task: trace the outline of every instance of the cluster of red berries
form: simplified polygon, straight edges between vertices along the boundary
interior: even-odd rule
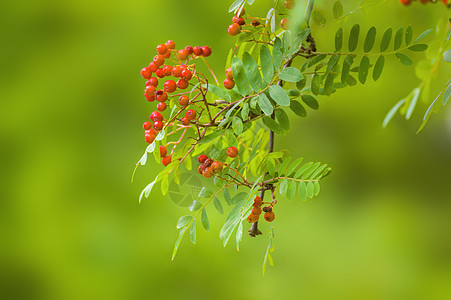
[[[205,155],[200,155],[198,158],[198,162],[202,164],[198,167],[198,173],[203,175],[204,177],[209,178],[216,174],[220,173],[223,169],[223,163],[209,158]]]
[[[406,6],[410,5],[413,1],[416,1],[414,0],[400,0],[401,3]],[[425,4],[429,2],[431,3],[435,3],[438,1],[436,0],[419,0],[420,3]],[[442,1],[445,5],[449,7],[449,0],[442,0]]]
[[[147,121],[143,123],[143,128],[145,131],[145,141],[150,144],[154,141],[158,133],[163,127],[164,126],[163,121],[163,116],[160,112],[156,111],[155,111],[151,113],[150,117],[151,121]]]
[[[259,222],[258,221],[260,216],[263,210],[265,212],[264,217],[265,221],[271,222],[275,219],[275,215],[273,211],[273,207],[271,205],[263,208],[262,210],[261,206],[263,203],[261,198],[257,196],[256,196],[254,200],[253,206],[251,212],[247,218],[247,220],[251,223]]]
[[[241,26],[245,25],[246,23],[244,19],[244,18],[241,17],[245,14],[245,10],[243,8],[238,16],[238,14],[233,17],[232,19],[232,23],[228,28],[228,33],[232,36],[234,36],[240,33],[241,31]]]

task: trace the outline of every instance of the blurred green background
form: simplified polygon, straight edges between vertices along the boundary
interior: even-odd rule
[[[277,210],[274,268],[268,267],[266,277],[261,277],[261,266],[266,248],[268,224],[263,224],[264,236],[253,239],[245,236],[238,254],[233,242],[224,249],[218,235],[225,217],[210,208],[210,233],[199,228],[197,246],[185,239],[174,262],[170,260],[173,246],[178,234],[174,223],[187,211],[155,193],[139,206],[137,199],[141,190],[162,167],[150,164],[139,169],[134,184],[129,183],[133,167],[145,149],[141,125],[152,110],[143,97],[144,82],[138,73],[152,58],[157,44],[173,39],[177,45],[210,45],[214,50],[209,62],[222,78],[226,55],[234,40],[225,32],[233,16],[226,11],[232,1],[183,0],[85,1],[5,1],[1,2],[0,109],[1,196],[0,207],[0,299],[451,299],[451,198],[449,190],[451,179],[451,111],[449,105],[436,114],[421,134],[415,134],[427,105],[423,102],[408,122],[397,116],[387,129],[380,128],[383,118],[392,105],[409,93],[418,83],[412,67],[403,66],[390,57],[380,81],[340,91],[329,98],[320,97],[320,111],[310,112],[307,119],[293,118],[291,134],[276,138],[276,149],[288,148],[306,160],[328,162],[334,171],[324,182],[320,196],[310,201],[280,201]],[[395,0],[356,13],[341,25],[348,29],[359,22],[365,32],[373,23],[380,33],[388,27],[412,24],[415,36],[436,24],[439,19],[450,15],[443,5],[413,5],[406,9]],[[313,28],[319,49],[333,50],[332,39],[338,24],[334,23],[321,30]],[[442,67],[432,88],[436,95],[450,76],[449,65]],[[265,14],[272,0],[258,0],[248,12],[254,15]],[[318,1],[318,8],[330,20],[333,1]],[[344,2],[345,12],[356,8],[358,1]]]

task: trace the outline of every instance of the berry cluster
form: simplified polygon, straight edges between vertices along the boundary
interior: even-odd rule
[[[413,2],[417,0],[400,0],[401,3],[406,6],[410,5]],[[438,1],[436,0],[419,0],[420,3],[425,4],[429,2],[434,4]],[[446,6],[450,7],[449,0],[442,0],[442,1]]]
[[[261,206],[263,203],[261,198],[257,196],[256,196],[253,203],[251,212],[247,218],[247,219],[250,223],[254,223],[258,222],[260,216],[263,210],[265,212],[264,217],[265,221],[271,222],[275,219],[275,215],[273,211],[273,203],[272,203],[268,206],[262,209]]]
[[[204,177],[209,178],[216,174],[220,173],[223,169],[223,163],[219,161],[216,161],[212,159],[208,158],[208,156],[204,155],[200,155],[198,158],[198,162],[202,164],[198,167],[198,173],[203,175]]]

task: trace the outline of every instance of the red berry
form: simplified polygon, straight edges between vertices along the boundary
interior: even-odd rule
[[[172,76],[176,77],[180,77],[181,75],[181,73],[183,70],[181,66],[175,66],[174,68],[173,66],[172,72]]]
[[[208,46],[203,46],[202,49],[202,56],[207,57],[211,55],[212,51],[212,49]]]
[[[202,164],[208,159],[208,156],[207,156],[203,154],[198,157],[198,162]]]
[[[146,130],[150,130],[152,128],[153,124],[151,122],[147,121],[143,123],[143,129]]]
[[[163,121],[163,117],[161,113],[157,111],[155,111],[151,113],[150,118],[153,122],[162,121]]]
[[[164,64],[164,57],[160,55],[156,55],[153,60],[153,63],[158,67],[159,67]]]
[[[167,65],[163,67],[163,72],[165,76],[170,76],[172,71],[173,67],[169,65]]]
[[[401,3],[406,6],[411,4],[411,1],[413,0],[400,0]]]
[[[160,102],[163,102],[167,100],[167,93],[161,90],[160,90],[155,93],[156,97],[156,100]]]
[[[191,109],[190,109],[186,112],[186,116],[189,120],[193,120],[195,119],[197,114],[195,110]]]
[[[155,87],[159,86],[158,85],[158,79],[156,77],[152,77],[146,82],[146,86],[151,85]]]
[[[157,68],[158,70],[158,66],[156,66],[153,62],[151,62],[148,67],[151,72],[156,72]]]
[[[175,91],[177,87],[175,81],[173,80],[167,80],[164,84],[164,88],[165,92],[170,93],[174,92]],[[157,99],[158,101],[158,98]]]
[[[207,178],[209,178],[213,176],[213,171],[211,167],[209,167],[205,168],[202,172],[202,175]]]
[[[157,136],[151,135],[145,135],[145,140],[148,144],[152,144],[154,141],[156,137]]]
[[[245,25],[245,20],[243,18],[239,17],[233,22],[238,23],[236,24],[243,26],[241,25]]]
[[[198,173],[201,174],[202,174],[203,170],[207,167],[203,164],[201,164],[198,168]]]
[[[168,50],[169,49],[165,46],[167,45],[161,44],[157,46],[156,49],[158,53],[159,54],[161,55],[166,53]]]
[[[171,163],[172,157],[170,156],[166,156],[162,158],[162,164],[165,166],[169,165]]]
[[[162,78],[166,77],[165,76],[164,72],[162,68],[158,68],[156,71],[156,73],[157,77]]]
[[[188,69],[184,69],[181,73],[181,78],[187,81],[191,80],[192,76],[192,72]]]
[[[160,146],[159,148],[160,152],[160,156],[163,158],[164,157],[167,155],[167,148],[164,146]]]
[[[166,110],[167,106],[166,103],[162,102],[161,102],[157,105],[157,109],[160,111],[162,111]]]
[[[253,206],[256,207],[260,207],[262,204],[262,199],[258,196],[256,196],[254,200]]]
[[[185,49],[188,53],[188,54],[192,54],[194,51],[193,47],[191,46],[186,46]]]
[[[189,100],[188,96],[184,95],[183,95],[181,96],[180,96],[178,100],[180,105],[184,107],[188,106]]]
[[[169,49],[174,49],[175,47],[175,42],[171,40],[168,40],[165,44],[165,46]]]
[[[177,82],[177,87],[181,89],[186,89],[189,85],[188,81],[187,81],[183,79],[179,79]]]
[[[190,124],[190,120],[186,117],[183,117],[181,120],[181,124],[185,126],[188,126]]]
[[[293,6],[293,2],[292,0],[288,0],[284,2],[284,6],[288,9],[291,9]]]
[[[235,158],[238,154],[238,150],[237,148],[232,146],[233,147],[229,147],[227,150],[227,155],[231,158]]]
[[[163,127],[163,122],[161,121],[156,121],[154,124],[154,129],[158,131],[160,131]]]
[[[148,102],[152,102],[155,101],[155,95],[146,95],[145,93],[145,97]]]
[[[225,71],[225,73],[227,78],[229,79],[233,79],[233,72],[231,67],[229,68]]]
[[[145,90],[145,94],[146,98],[149,97],[153,97],[156,91],[156,88],[152,85],[148,85],[150,86],[146,86]]]
[[[235,85],[235,83],[233,79],[226,78],[224,81],[224,87],[228,89],[233,89],[233,88]]]
[[[179,60],[186,60],[188,58],[189,54],[187,50],[183,49],[182,49],[178,51],[177,54]]]
[[[286,30],[288,29],[289,21],[287,18],[285,18],[281,20],[281,27]]]
[[[266,212],[264,215],[264,219],[269,222],[271,222],[275,219],[275,215],[274,212],[270,211],[272,212]]]
[[[194,54],[197,56],[201,56],[203,53],[202,47],[198,46],[195,46],[193,49]]]
[[[236,23],[231,24],[228,28],[228,33],[232,36],[234,36],[240,33],[241,29],[240,25]]]
[[[233,15],[232,22],[233,23],[237,23],[237,21],[239,17],[235,15],[234,17]]]
[[[149,79],[152,75],[152,74],[151,70],[147,67],[146,67],[142,69],[141,72],[141,76],[145,79]]]

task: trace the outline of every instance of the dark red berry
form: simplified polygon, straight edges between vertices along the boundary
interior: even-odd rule
[[[156,49],[158,53],[159,54],[161,55],[166,53],[168,50],[168,49],[165,44],[161,44],[157,46]]]
[[[242,26],[243,25],[245,25],[245,20],[243,18],[239,17],[238,17],[235,22],[236,23]]]
[[[162,112],[162,111],[166,110],[167,106],[167,104],[163,102],[159,102],[161,103],[158,103],[157,108],[158,110]]]
[[[146,130],[150,130],[152,128],[153,124],[151,122],[147,121],[143,123],[143,129]]]
[[[198,160],[198,162],[202,164],[203,163],[208,159],[208,156],[203,154],[201,155],[199,155]]]
[[[181,120],[181,124],[185,126],[188,126],[190,124],[190,120],[186,117],[183,117]]]
[[[162,157],[162,158],[166,156],[167,154],[167,148],[165,146],[161,146],[159,147],[160,153],[160,157]]]
[[[225,88],[229,89],[233,89],[233,88],[235,85],[235,83],[233,79],[226,78],[224,81],[224,83],[223,83]]]
[[[170,156],[166,156],[162,158],[162,164],[165,166],[169,165],[171,163],[172,157]]]
[[[260,22],[257,20],[252,20],[251,23],[251,25],[255,27],[260,25]]]
[[[195,119],[197,114],[195,110],[191,109],[190,109],[186,112],[186,116],[189,120],[193,120]]]
[[[187,81],[191,80],[192,76],[192,72],[188,69],[184,69],[181,73],[181,78]]]
[[[163,127],[163,122],[161,121],[156,121],[154,124],[154,129],[158,131],[160,131]]]
[[[203,53],[202,47],[198,46],[195,46],[193,49],[194,55],[199,56],[201,56]]]
[[[184,107],[188,106],[189,102],[189,100],[188,96],[184,95],[183,95],[179,97],[178,101],[180,105]]]
[[[231,158],[235,158],[238,154],[238,150],[237,148],[232,146],[233,147],[229,147],[227,150],[227,155]]]
[[[150,118],[153,122],[162,121],[163,121],[163,117],[161,113],[157,111],[155,111],[151,113]]]
[[[167,80],[164,84],[164,88],[165,92],[170,93],[174,92],[175,91],[177,87],[175,81],[173,80]],[[158,98],[157,99],[158,101]]]
[[[141,76],[145,79],[149,79],[152,75],[152,74],[151,70],[147,67],[146,67],[142,69],[141,72]]]
[[[187,81],[183,79],[179,79],[177,82],[177,87],[181,89],[186,89],[189,85],[188,81]]]
[[[212,49],[208,46],[203,46],[202,49],[202,56],[207,57],[209,57],[211,55],[212,51]]]

